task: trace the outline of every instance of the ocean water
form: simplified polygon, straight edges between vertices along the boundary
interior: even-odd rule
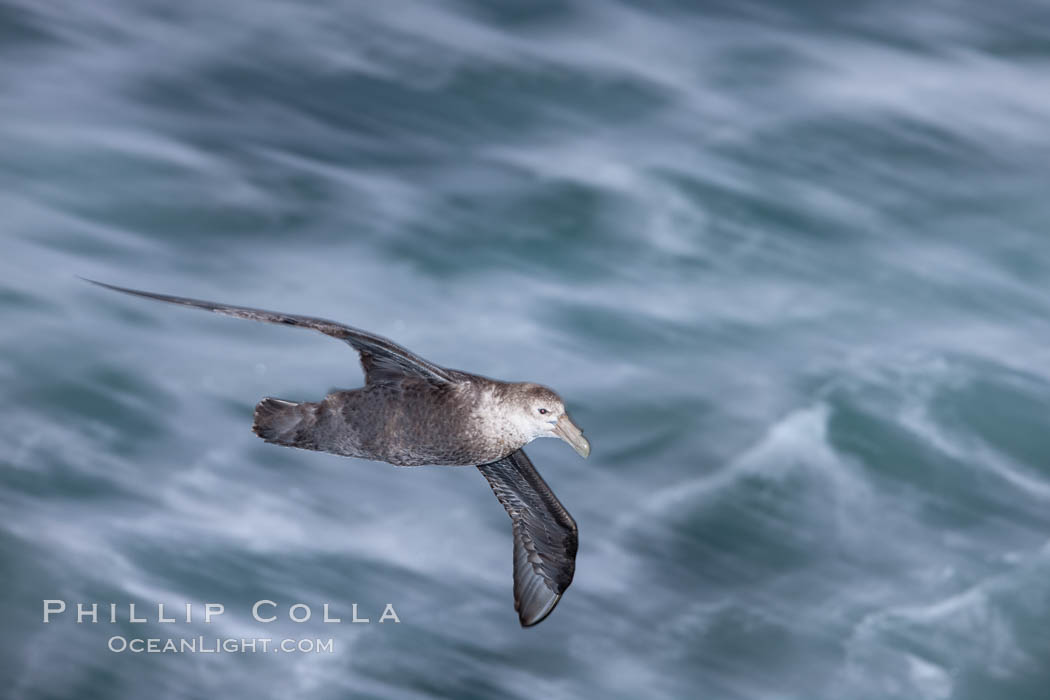
[[[1033,699],[1050,697],[1050,10],[1041,2],[509,2],[73,1],[0,0],[0,374],[5,392],[0,417],[0,696],[7,698],[528,698]],[[363,380],[353,351],[318,334],[227,319],[111,294],[76,278],[328,317],[387,335],[438,364],[556,387],[594,446],[586,463],[556,440],[531,445],[530,456],[580,526],[576,580],[549,620],[521,630],[512,607],[510,522],[476,469],[403,468],[266,445],[250,432],[252,407],[263,395],[308,401]],[[332,639],[332,653],[139,653],[110,651],[111,637]],[[158,623],[156,605],[193,606],[194,622]],[[249,613],[254,600],[274,600],[278,621],[261,625]],[[75,623],[75,603],[101,603],[100,623]],[[43,600],[65,600],[70,609],[44,625]],[[309,605],[314,617],[299,625],[287,619],[293,604]],[[226,606],[210,625],[200,619],[206,602]],[[377,622],[389,602],[401,622]],[[128,602],[151,621],[129,623]],[[349,623],[354,603],[370,624]],[[321,622],[324,603],[342,624]]]

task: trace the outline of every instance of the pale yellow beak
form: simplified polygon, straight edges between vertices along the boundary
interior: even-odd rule
[[[567,414],[563,414],[558,420],[554,428],[553,433],[568,443],[578,454],[584,458],[588,458],[590,451],[590,445],[587,439],[583,435],[582,430],[575,425],[569,418]]]

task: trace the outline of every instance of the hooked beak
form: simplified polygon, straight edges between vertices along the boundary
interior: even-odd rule
[[[558,420],[552,433],[567,442],[578,454],[584,458],[588,458],[590,451],[590,445],[587,439],[583,435],[582,430],[575,425],[569,418],[567,414],[563,414]]]

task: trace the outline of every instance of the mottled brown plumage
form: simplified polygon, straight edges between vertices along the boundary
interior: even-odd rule
[[[282,445],[329,452],[339,455],[384,461],[399,466],[439,465],[474,465],[501,459],[528,441],[524,436],[492,429],[483,409],[493,396],[512,394],[514,389],[492,379],[471,375],[468,380],[438,384],[416,377],[386,378],[358,389],[333,392],[317,403],[296,403],[266,398],[257,407],[253,430],[267,441]]]
[[[510,516],[513,524],[515,605],[522,626],[534,625],[550,614],[573,578],[577,545],[577,526],[520,448],[537,437],[560,437],[586,458],[590,448],[581,431],[571,422],[557,393],[533,383],[509,383],[435,365],[384,338],[329,320],[151,293],[86,280],[115,291],[245,319],[313,329],[348,343],[359,352],[366,379],[364,388],[331,393],[319,402],[295,402],[272,398],[263,399],[256,407],[252,430],[266,441],[276,444],[386,462],[400,466],[433,465],[477,465]]]

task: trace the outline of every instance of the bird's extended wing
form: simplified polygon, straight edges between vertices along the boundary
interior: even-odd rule
[[[578,542],[578,533],[576,523],[535,469],[523,450],[519,449],[507,457],[478,467],[511,517],[514,542],[514,598],[521,625],[525,627],[537,624],[550,614],[573,579]]]
[[[325,319],[222,304],[206,301],[160,294],[121,287],[91,280],[84,280],[111,290],[170,303],[197,308],[233,317],[312,329],[344,341],[356,349],[360,354],[367,381],[372,382],[388,377],[409,375],[421,377],[435,383],[452,382],[452,372],[433,364],[389,340],[358,329]]]

